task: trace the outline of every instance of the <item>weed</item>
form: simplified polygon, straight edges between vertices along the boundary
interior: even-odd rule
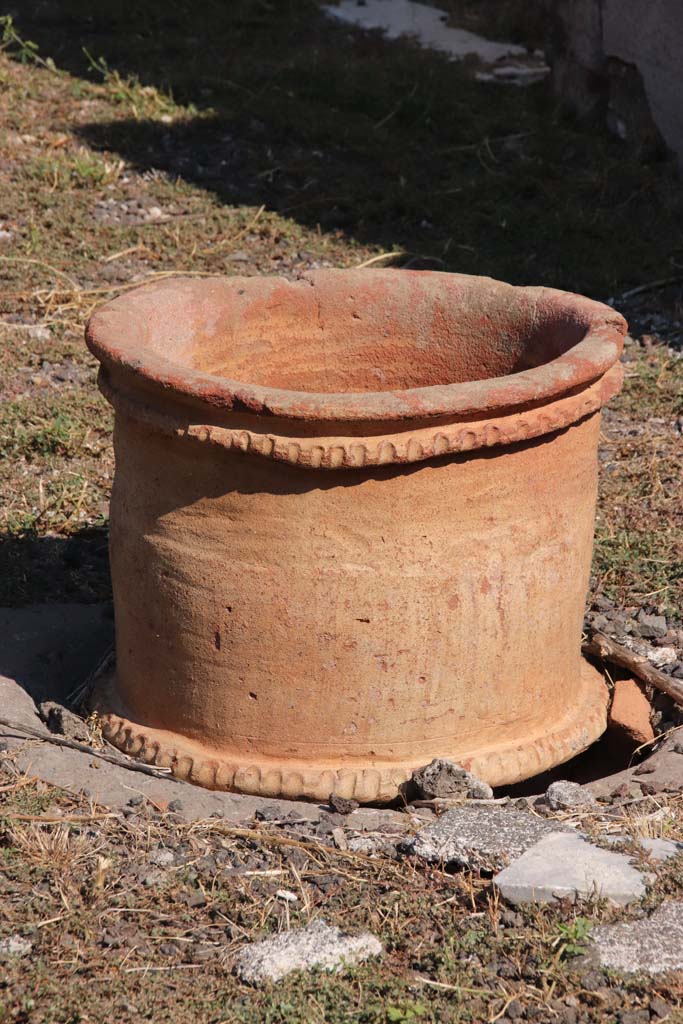
[[[54,61],[51,57],[44,58],[40,56],[38,46],[35,42],[23,38],[16,29],[12,15],[0,16],[0,51],[4,50],[10,53],[22,64],[33,64],[41,67],[53,73],[59,73]]]
[[[125,167],[123,160],[108,160],[96,155],[81,146],[75,153],[63,153],[56,156],[40,157],[27,166],[27,173],[50,186],[51,191],[64,190],[71,188],[100,188],[117,180]]]
[[[556,950],[556,960],[561,961],[584,955],[587,948],[587,944],[592,928],[592,922],[583,917],[577,917],[573,920],[565,923],[561,922],[558,925],[558,934],[550,945]]]
[[[143,86],[135,75],[123,76],[115,69],[111,69],[103,55],[95,59],[86,47],[82,47],[83,52],[88,62],[89,69],[100,75],[105,86],[108,96],[114,103],[126,106],[136,119],[160,117],[177,113],[179,109],[172,96],[152,86]],[[196,114],[196,108],[191,105],[185,111],[189,114]]]
[[[386,1020],[392,1024],[405,1024],[422,1019],[427,1014],[427,1007],[422,1003],[414,1003],[401,1006],[387,1006],[386,1011]]]

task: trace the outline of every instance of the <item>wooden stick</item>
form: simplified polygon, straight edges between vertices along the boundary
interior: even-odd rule
[[[0,726],[36,739],[79,751],[103,760],[109,763],[159,779],[166,779],[173,782],[179,782],[170,773],[166,773],[163,769],[155,768],[133,760],[128,761],[94,749],[86,744],[51,734],[44,733],[30,726],[17,723],[7,719],[0,717]]]
[[[676,680],[654,667],[645,656],[640,655],[617,643],[603,634],[595,633],[582,647],[583,653],[600,660],[610,662],[630,671],[641,680],[671,697],[678,705],[683,706],[683,683]]]

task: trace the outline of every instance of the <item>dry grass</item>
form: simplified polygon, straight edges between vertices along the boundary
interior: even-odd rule
[[[495,1021],[515,999],[524,1006],[529,1020],[556,1022],[570,996],[578,1001],[582,1021],[605,1021],[605,1014],[646,1006],[655,989],[641,979],[619,980],[603,976],[599,989],[584,986],[581,958],[591,922],[612,920],[616,912],[595,901],[578,908],[567,904],[529,909],[511,919],[488,879],[466,872],[454,874],[407,859],[367,856],[336,849],[328,836],[318,836],[304,823],[258,824],[238,829],[216,819],[185,824],[144,804],[125,815],[107,813],[12,772],[11,758],[0,772],[0,854],[5,893],[0,908],[0,937],[18,933],[33,944],[30,957],[7,961],[0,996],[0,1020],[42,1022],[160,1019],[254,1022],[327,1021]],[[255,991],[239,983],[230,972],[234,956],[244,943],[319,918],[352,930],[370,928],[386,947],[382,960],[334,975],[293,975],[274,988]],[[674,1007],[683,1005],[680,979],[659,978],[655,990]],[[650,905],[680,884],[680,864],[663,873]],[[154,863],[160,850],[172,852],[173,862],[160,868]],[[276,895],[284,888],[298,898],[289,902]],[[658,809],[653,802],[644,812],[648,821]],[[681,809],[671,804],[672,821]]]

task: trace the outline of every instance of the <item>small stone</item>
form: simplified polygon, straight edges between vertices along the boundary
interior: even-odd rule
[[[519,928],[523,926],[524,920],[522,914],[506,908],[501,911],[500,920],[504,927],[513,928]]]
[[[138,794],[128,799],[128,806],[133,807],[138,807],[142,805],[144,800],[143,796]]]
[[[0,960],[4,960],[12,958],[21,958],[27,956],[31,951],[33,947],[33,943],[18,934],[14,934],[4,939],[0,940]]]
[[[329,797],[329,802],[335,812],[344,815],[348,815],[360,807],[359,803],[352,799],[345,798],[335,793],[331,793]]]
[[[573,1007],[567,1007],[566,1009],[560,1010],[557,1019],[558,1024],[577,1024],[578,1020],[578,1010]]]
[[[427,765],[413,771],[412,779],[418,790],[420,797],[426,800],[453,797],[468,797],[474,799],[492,799],[493,791],[487,783],[477,778],[458,764],[445,758],[435,758]]]
[[[504,898],[512,904],[551,902],[558,898],[589,898],[597,895],[620,905],[625,905],[644,896],[646,891],[644,878],[626,855],[594,846],[578,833],[554,833],[544,837],[494,878],[494,883]]]
[[[492,788],[489,784],[482,780],[470,775],[468,782],[468,796],[470,799],[489,800],[493,799],[494,794]]]
[[[679,754],[683,754],[683,741],[677,741],[673,746],[673,751]]]
[[[661,646],[657,648],[650,648],[647,655],[648,659],[653,666],[660,669],[668,668],[677,663],[677,653],[674,647],[668,646]]]
[[[665,1019],[671,1014],[672,1006],[659,996],[655,996],[650,999],[649,1008],[651,1013],[658,1019]]]
[[[525,1012],[524,1007],[520,1000],[514,999],[507,1005],[506,1014],[510,1020],[516,1020],[523,1016]]]
[[[338,928],[317,920],[303,928],[281,933],[273,937],[244,947],[239,953],[235,963],[235,971],[241,980],[253,984],[279,981],[291,972],[319,967],[329,971],[338,971],[345,965],[352,965],[382,953],[382,945],[374,935],[365,932],[357,936],[346,935]]]
[[[422,799],[430,799],[454,796],[466,796],[468,791],[467,772],[459,765],[445,758],[435,758],[428,764],[413,771],[412,778]]]
[[[561,830],[557,822],[549,822],[529,812],[506,807],[479,805],[464,805],[446,812],[417,833],[407,844],[407,851],[431,863],[450,863],[474,869],[497,870],[535,844],[544,836]]]
[[[608,730],[613,733],[620,733],[626,740],[638,746],[650,742],[654,739],[654,732],[650,721],[651,713],[651,705],[640,684],[635,679],[622,679],[615,682],[612,702],[608,719]]]
[[[338,826],[333,828],[331,834],[334,844],[337,849],[344,851],[348,850],[348,845],[345,833],[343,828]]]
[[[594,807],[597,804],[593,795],[580,784],[564,780],[558,780],[549,786],[545,794],[545,800],[554,811]]]
[[[602,966],[626,973],[644,972],[652,975],[669,971],[680,971],[683,967],[683,901],[671,901],[662,904],[650,917],[638,921],[594,927],[592,935],[594,952]]]
[[[666,635],[668,628],[666,618],[662,615],[654,615],[648,614],[641,609],[637,616],[638,628],[641,637],[648,638],[660,637]]]
[[[51,732],[79,742],[88,742],[90,737],[84,720],[67,708],[53,701],[44,701],[39,706],[39,714]]]
[[[293,903],[298,901],[298,896],[290,890],[278,889],[275,894],[276,898],[288,903]]]
[[[683,852],[683,843],[663,838],[658,838],[644,837],[639,840],[639,845],[648,853],[650,860],[656,863],[664,862],[674,857]]]
[[[49,342],[52,338],[51,332],[47,326],[43,325],[34,325],[29,328],[28,335],[32,340],[43,342]]]
[[[378,843],[377,838],[363,835],[350,837],[347,841],[347,847],[351,852],[360,853],[368,856],[374,854],[378,848]]]
[[[166,848],[159,848],[150,852],[148,858],[148,862],[158,867],[167,867],[175,863],[175,856],[173,852]]]
[[[172,813],[178,813],[183,810],[183,806],[182,801],[178,799],[174,799],[169,802],[168,807],[168,811]]]
[[[153,870],[147,873],[142,880],[143,885],[148,888],[156,887],[157,886],[165,881],[165,877],[162,871],[158,870]]]

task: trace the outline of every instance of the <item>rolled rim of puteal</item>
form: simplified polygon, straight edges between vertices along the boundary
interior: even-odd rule
[[[316,270],[292,280],[276,277],[168,277],[127,292],[95,310],[85,330],[88,346],[101,363],[100,387],[114,406],[164,432],[316,469],[345,468],[415,461],[476,448],[511,443],[561,429],[599,409],[621,386],[620,356],[627,322],[609,306],[575,294],[542,287],[514,286],[488,278],[437,272],[386,270]]]

